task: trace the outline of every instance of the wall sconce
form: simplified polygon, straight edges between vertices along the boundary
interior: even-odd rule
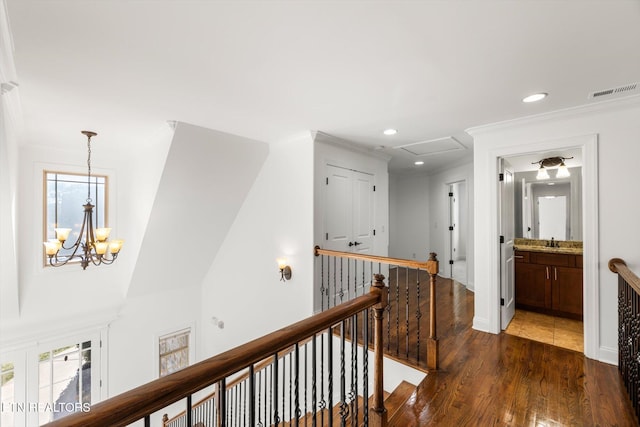
[[[287,264],[287,259],[285,258],[279,258],[275,261],[277,261],[279,269],[281,276],[281,281],[290,280],[291,278],[292,272],[291,268]]]
[[[547,168],[554,167],[558,166],[557,171],[556,178],[566,178],[570,176],[570,172],[564,162],[564,160],[569,159],[573,159],[573,157],[566,158],[557,156],[559,157],[554,157],[546,158],[536,162],[531,163],[540,165],[540,167],[537,174],[536,179],[541,180],[549,179],[550,177],[547,171]]]

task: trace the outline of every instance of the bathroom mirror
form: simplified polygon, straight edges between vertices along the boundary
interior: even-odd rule
[[[536,180],[537,171],[518,172],[514,173],[515,183],[515,237],[548,240],[582,240],[582,210],[581,167],[570,168],[571,176],[564,178],[557,178],[545,180]]]

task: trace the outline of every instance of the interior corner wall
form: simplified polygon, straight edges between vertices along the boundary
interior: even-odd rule
[[[638,141],[640,133],[640,97],[636,96],[613,102],[605,103],[507,123],[503,126],[497,125],[469,131],[474,136],[475,200],[475,247],[476,253],[475,276],[475,305],[474,328],[499,332],[499,316],[498,295],[492,295],[491,282],[496,275],[497,265],[492,264],[488,242],[496,237],[490,235],[492,216],[492,186],[495,185],[496,161],[494,152],[522,144],[532,145],[544,141],[567,139],[585,135],[598,135],[597,166],[598,170],[599,228],[599,242],[597,248],[593,248],[598,256],[596,288],[599,296],[597,303],[599,336],[597,359],[616,364],[617,346],[617,277],[607,269],[608,260],[615,257],[623,258],[631,270],[640,274],[640,254],[637,249],[637,243],[640,239],[640,225],[637,214],[640,210],[640,198],[628,192],[628,184],[640,182],[640,170],[637,166],[637,160],[640,156],[640,145]]]
[[[431,251],[431,230],[430,207],[432,200],[430,200],[430,177],[424,174],[416,175],[390,175],[389,208],[390,215],[389,222],[389,257],[426,261]]]
[[[313,269],[313,145],[310,134],[306,133],[296,138],[270,144],[268,156],[226,236],[214,261],[203,281],[201,295],[201,342],[199,358],[209,357],[312,315]],[[281,281],[275,258],[285,256],[292,270],[291,280]],[[224,322],[220,328],[217,322]]]

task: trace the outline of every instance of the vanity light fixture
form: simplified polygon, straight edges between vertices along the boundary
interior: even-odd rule
[[[281,276],[281,281],[291,280],[292,271],[289,265],[287,265],[287,259],[285,258],[279,258],[275,261],[277,261],[279,269]]]
[[[536,162],[531,163],[540,165],[536,179],[540,180],[549,179],[549,175],[547,171],[548,168],[557,167],[556,178],[566,178],[570,176],[570,172],[564,162],[564,160],[569,159],[573,159],[573,157],[569,157],[567,158],[559,156],[554,157],[546,158]]]
[[[522,102],[526,103],[530,103],[539,101],[547,97],[549,95],[546,93],[538,93],[530,95],[522,99]]]

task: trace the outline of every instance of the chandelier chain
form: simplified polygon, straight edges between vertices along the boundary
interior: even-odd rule
[[[88,169],[88,173],[87,177],[88,181],[88,185],[87,190],[88,190],[87,197],[87,202],[91,204],[92,200],[90,196],[91,181],[91,136],[88,136],[87,144],[88,148],[88,157],[87,161]]]

